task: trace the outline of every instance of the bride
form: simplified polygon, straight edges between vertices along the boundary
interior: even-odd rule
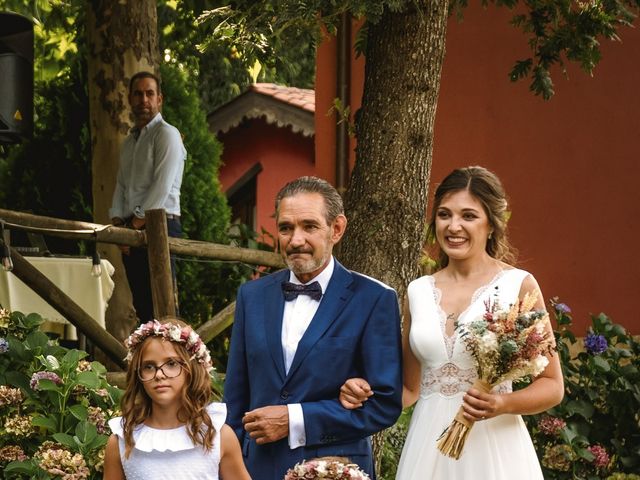
[[[445,178],[436,191],[429,233],[434,235],[440,250],[440,269],[434,275],[421,277],[409,284],[404,310],[403,358],[403,407],[416,403],[397,473],[397,480],[485,478],[495,480],[516,478],[520,480],[543,478],[533,445],[520,415],[540,413],[556,405],[562,400],[564,387],[558,355],[550,355],[547,368],[525,388],[513,392],[509,382],[498,385],[489,394],[470,388],[477,376],[473,360],[454,326],[482,317],[486,300],[498,298],[501,307],[506,308],[523,298],[525,293],[535,291],[538,295],[537,310],[546,308],[538,284],[532,275],[509,264],[513,259],[506,236],[507,202],[501,183],[493,173],[481,167],[469,167],[455,170]],[[462,404],[466,418],[475,423],[468,436],[461,457],[457,460],[445,456],[437,449],[437,439],[453,419]],[[340,399],[344,407],[351,409],[361,407],[372,393],[365,379],[351,378],[342,386]]]

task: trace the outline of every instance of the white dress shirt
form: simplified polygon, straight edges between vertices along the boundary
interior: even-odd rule
[[[121,149],[117,181],[109,214],[111,219],[117,217],[124,219],[133,215],[143,219],[147,209],[164,209],[167,214],[180,215],[180,191],[186,154],[180,133],[176,128],[163,120],[162,116],[159,112],[149,123],[139,130],[137,139],[133,132],[126,137]]]
[[[281,337],[285,366],[285,372],[288,373],[292,363],[299,343],[311,322],[320,304],[319,300],[313,300],[309,295],[300,295],[292,301],[285,301]],[[306,437],[303,413],[301,404],[288,404],[289,422],[289,445],[291,449],[306,445]],[[334,260],[332,256],[326,268],[306,284],[317,281],[320,285],[324,296],[334,269]],[[292,271],[290,274],[290,282],[297,284],[302,284]]]

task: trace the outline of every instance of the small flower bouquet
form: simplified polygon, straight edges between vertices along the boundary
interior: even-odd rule
[[[326,457],[302,462],[297,464],[286,472],[284,480],[314,480],[318,479],[335,480],[370,480],[369,475],[360,469],[358,465],[349,463],[346,459],[335,457]]]
[[[478,377],[472,387],[488,393],[494,386],[506,381],[516,381],[530,375],[535,376],[541,373],[548,364],[547,355],[554,349],[554,339],[552,333],[547,329],[548,315],[544,310],[532,310],[538,295],[527,293],[522,301],[513,305],[507,310],[500,310],[497,300],[485,302],[486,310],[480,319],[459,326],[461,332],[460,337],[465,341],[467,349],[475,359]],[[463,416],[462,406],[453,421],[438,439],[438,448],[443,454],[456,459],[460,457],[467,436],[474,423]]]

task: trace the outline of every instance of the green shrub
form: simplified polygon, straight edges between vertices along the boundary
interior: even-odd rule
[[[100,479],[104,457],[104,449],[109,433],[106,423],[115,414],[122,392],[106,383],[106,368],[100,363],[87,361],[85,352],[63,348],[37,329],[43,321],[40,315],[0,310],[0,467],[0,479],[56,479],[61,478]]]
[[[592,326],[586,334],[582,348],[571,329],[570,310],[564,303],[551,302],[559,327],[555,333],[565,382],[565,396],[561,404],[542,414],[525,417],[544,471],[545,478],[554,479],[582,478],[587,479],[612,478],[630,480],[639,476],[630,474],[640,469],[640,344],[620,325],[614,323],[604,314],[592,315]]]

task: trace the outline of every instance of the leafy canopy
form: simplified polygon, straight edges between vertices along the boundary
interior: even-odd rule
[[[514,11],[511,23],[529,37],[531,56],[516,61],[510,73],[511,81],[530,78],[530,91],[548,100],[554,93],[551,71],[556,64],[564,71],[566,61],[576,62],[590,75],[601,58],[600,39],[619,40],[618,29],[622,26],[630,26],[637,16],[640,0],[590,0],[585,2],[570,0],[481,0],[483,5],[494,4]],[[278,47],[302,36],[304,32],[312,32],[313,46],[317,43],[323,29],[333,33],[341,14],[348,11],[353,17],[367,19],[357,44],[364,51],[363,36],[367,35],[367,24],[388,21],[385,13],[404,11],[419,15],[428,15],[427,2],[416,0],[262,0],[238,0],[225,6],[205,11],[198,19],[198,24],[208,26],[209,37],[200,46],[205,50],[212,46],[226,43],[237,49],[247,64],[257,60],[268,63],[282,61],[278,53]],[[450,11],[460,16],[469,0],[450,0]]]

